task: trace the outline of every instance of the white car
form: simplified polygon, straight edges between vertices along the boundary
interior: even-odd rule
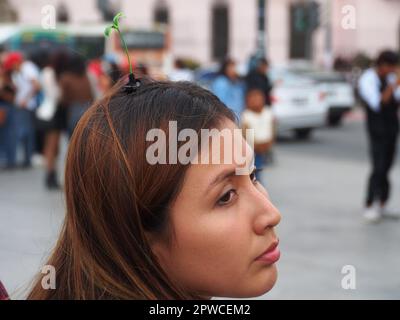
[[[332,126],[340,125],[343,116],[355,106],[355,96],[353,87],[351,83],[347,81],[344,75],[338,72],[319,69],[308,62],[300,61],[293,61],[289,66],[290,71],[301,76],[303,76],[315,81],[318,86],[325,92],[328,106],[327,123]]]
[[[324,126],[327,113],[327,103],[326,96],[323,89],[316,85],[313,80],[295,74],[284,68],[271,68],[269,76],[273,84],[273,88],[271,94],[272,107],[277,120],[277,130],[278,135],[290,131],[294,133],[298,138],[305,139],[309,137],[314,129]]]
[[[344,76],[339,73],[333,72],[318,72],[316,73],[310,73],[309,75],[313,80],[317,82],[320,88],[325,91],[328,107],[327,121],[329,125],[335,126],[340,125],[342,120],[343,116],[353,108],[355,104],[355,97],[353,88],[351,84],[347,82]]]

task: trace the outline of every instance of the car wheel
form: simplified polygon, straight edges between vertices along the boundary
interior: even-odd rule
[[[312,132],[312,128],[303,128],[301,129],[295,129],[294,131],[295,137],[299,140],[306,140],[310,139]]]
[[[329,126],[333,127],[337,127],[341,125],[342,121],[342,116],[341,114],[339,115],[330,115],[328,118],[328,122]]]

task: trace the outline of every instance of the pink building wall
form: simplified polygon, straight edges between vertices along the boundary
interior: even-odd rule
[[[90,0],[8,0],[9,4],[17,11],[20,24],[21,23],[31,25],[36,25],[40,26],[42,17],[41,10],[45,5],[52,5],[56,7],[61,3],[64,3],[68,10],[71,23],[91,23],[100,22],[101,16],[96,7],[96,1]]]
[[[164,2],[167,3],[170,13],[171,26],[172,54],[182,56],[191,57],[203,63],[211,63],[211,11],[213,5],[222,1],[208,0],[195,1],[191,0],[173,0]],[[255,18],[257,13],[255,0],[244,1],[242,0],[228,0],[222,2],[227,4],[229,8],[229,24],[230,35],[229,42],[230,54],[234,59],[241,60],[248,56],[255,50],[257,22]],[[123,11],[130,15],[130,24],[134,27],[151,27],[153,9],[158,2],[155,0],[148,0],[145,4],[139,0],[130,0],[123,3]]]
[[[229,9],[230,33],[230,55],[235,59],[241,62],[245,61],[255,49],[257,33],[257,0],[164,0],[170,10],[171,50],[173,56],[181,56],[193,58],[204,64],[211,64],[211,9],[214,4],[220,2],[226,3]],[[380,50],[387,48],[399,48],[400,28],[400,0],[318,0],[321,4],[321,10],[324,14],[328,3],[332,7],[329,17],[323,16],[323,19],[329,19],[332,24],[332,44],[333,56],[340,55],[351,55],[357,52],[364,52],[373,56]],[[67,6],[72,23],[79,24],[101,22],[101,16],[97,8],[95,0],[9,0],[10,4],[17,10],[21,23],[36,25],[40,25],[41,13],[41,7],[48,4],[57,5],[62,2]],[[267,22],[268,36],[266,40],[269,58],[275,63],[285,63],[289,58],[290,31],[289,10],[291,3],[307,0],[267,0]],[[159,0],[112,0],[121,4],[121,10],[129,17],[125,23],[136,28],[153,28],[153,11]],[[316,62],[320,62],[324,59],[326,30],[321,26],[313,35],[313,57]],[[343,18],[342,8],[346,5],[353,5],[356,10],[356,30],[346,30],[340,25]]]
[[[333,31],[334,29],[333,45],[335,52],[352,55],[358,51],[362,51],[370,55],[375,56],[379,50],[386,48],[399,49],[400,29],[400,1],[396,0],[334,0],[334,4]],[[342,16],[340,12],[341,8],[347,4],[353,5],[356,11],[356,28],[353,30],[344,30],[340,24]]]

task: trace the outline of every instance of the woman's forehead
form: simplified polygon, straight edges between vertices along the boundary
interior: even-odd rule
[[[198,184],[206,184],[212,180],[216,176],[223,171],[236,170],[236,174],[241,175],[244,169],[247,175],[254,163],[254,151],[244,138],[242,134],[242,130],[237,127],[232,121],[226,121],[219,131],[221,134],[210,139],[208,144],[203,142],[196,163],[191,164],[187,172],[187,181],[191,179]]]

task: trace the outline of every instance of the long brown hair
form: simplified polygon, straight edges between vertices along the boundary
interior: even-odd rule
[[[178,194],[188,165],[179,164],[149,164],[146,160],[146,149],[151,143],[145,140],[147,132],[156,127],[168,132],[168,121],[177,121],[178,130],[189,128],[199,132],[204,128],[216,128],[226,118],[235,121],[233,113],[210,92],[193,84],[182,82],[159,82],[145,81],[135,94],[124,94],[119,83],[109,95],[89,108],[77,125],[69,146],[65,175],[66,217],[58,242],[47,264],[56,267],[56,290],[43,290],[39,275],[27,299],[183,299],[198,298],[195,292],[188,292],[170,279],[150,249],[147,233],[154,233],[166,241],[172,241],[168,215],[169,208]]]

